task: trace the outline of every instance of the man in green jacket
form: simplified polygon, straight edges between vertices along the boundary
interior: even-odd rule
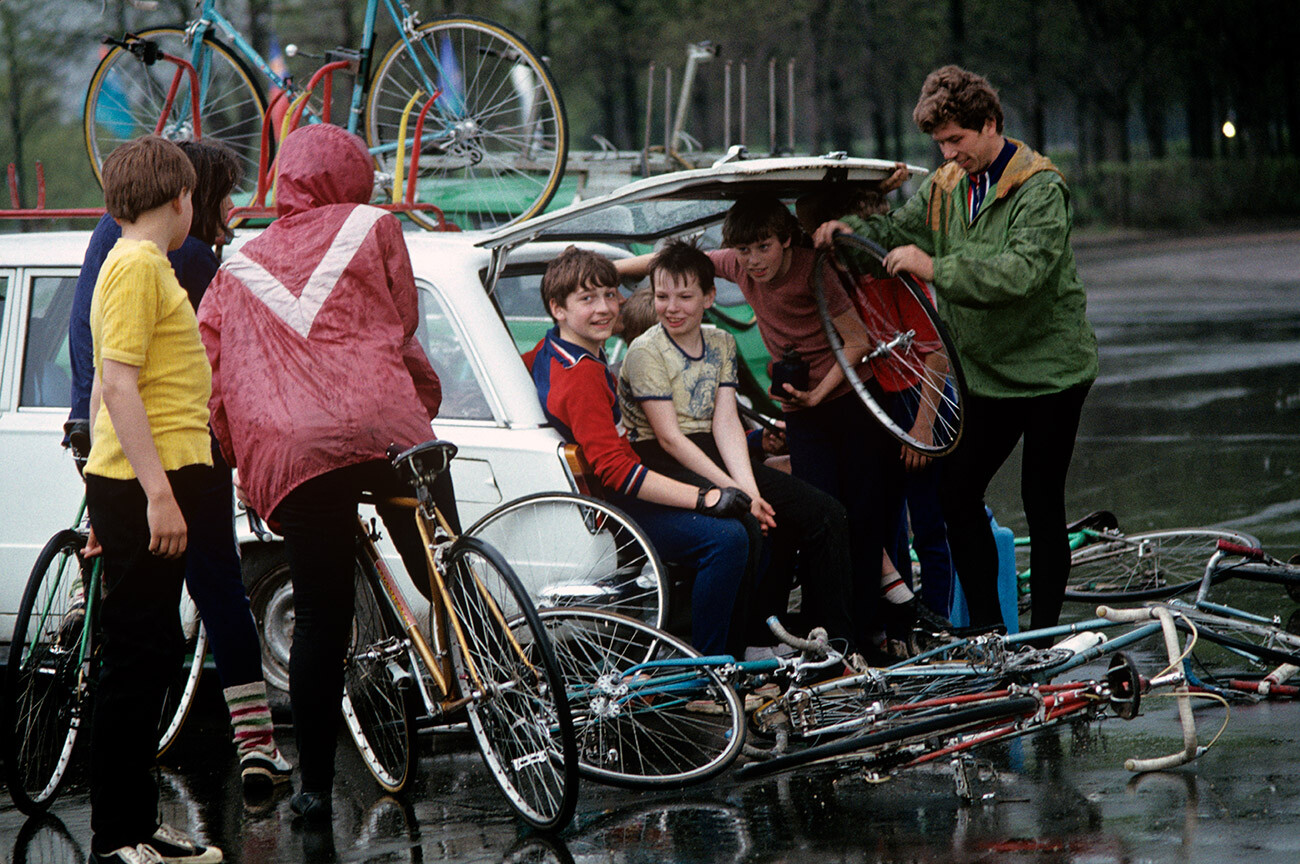
[[[817,245],[826,246],[835,232],[854,231],[891,249],[884,262],[891,275],[907,270],[934,285],[939,312],[956,344],[968,388],[963,439],[941,467],[940,493],[953,560],[968,601],[972,626],[994,625],[1001,620],[997,591],[997,551],[984,508],[984,495],[991,479],[1023,437],[1022,497],[1031,539],[1032,628],[1057,624],[1070,564],[1063,490],[1083,401],[1097,373],[1096,340],[1086,317],[1086,300],[1070,246],[1071,214],[1068,189],[1059,170],[1045,157],[1003,134],[1003,116],[997,93],[982,76],[947,65],[928,75],[913,115],[918,127],[938,144],[946,161],[903,206],[887,214],[826,223],[816,233]]]

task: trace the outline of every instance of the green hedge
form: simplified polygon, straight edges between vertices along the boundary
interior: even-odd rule
[[[1255,160],[1205,160],[1173,159],[1127,163],[1109,163],[1065,172],[1072,191],[1076,226],[1123,226],[1150,229],[1187,229],[1231,220],[1300,216],[1300,161],[1292,158],[1263,158]]]

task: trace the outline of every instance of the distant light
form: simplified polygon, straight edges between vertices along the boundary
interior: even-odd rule
[[[1223,123],[1222,130],[1222,134],[1229,139],[1234,138],[1237,132],[1235,125],[1231,120],[1228,120]]]

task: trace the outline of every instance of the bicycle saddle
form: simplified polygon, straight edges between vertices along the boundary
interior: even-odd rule
[[[457,446],[450,442],[438,439],[433,439],[410,448],[394,455],[395,445],[389,448],[388,455],[395,467],[411,479],[418,490],[432,485],[437,476],[446,471],[458,450]]]

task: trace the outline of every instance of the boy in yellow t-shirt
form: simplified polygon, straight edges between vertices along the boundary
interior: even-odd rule
[[[183,641],[178,614],[187,534],[187,511],[212,470],[207,422],[211,375],[193,311],[164,254],[182,244],[190,227],[195,172],[189,160],[176,144],[148,135],[117,149],[104,161],[103,174],[107,210],[122,227],[122,236],[101,267],[90,314],[95,370],[90,409],[92,445],[85,471],[87,506],[92,529],[86,553],[103,555],[103,594],[100,609],[103,643],[91,749],[92,863],[149,860],[149,851],[176,862],[221,862],[221,850],[202,846],[158,820],[158,792],[152,773],[165,682],[180,664]]]

